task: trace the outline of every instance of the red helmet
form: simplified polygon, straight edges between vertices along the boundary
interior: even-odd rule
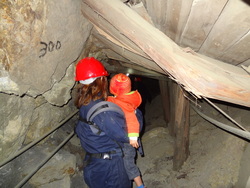
[[[124,74],[120,73],[118,74],[117,74],[113,77],[112,78],[110,81],[110,85],[109,90],[110,88],[110,93],[111,93],[117,96],[123,94],[129,93],[131,90],[131,81],[129,77]]]
[[[79,61],[77,65],[76,64],[75,80],[78,81],[82,80],[86,80],[90,78],[94,78],[102,76],[108,76],[108,73],[105,68],[100,61],[97,60],[93,57],[87,57]]]

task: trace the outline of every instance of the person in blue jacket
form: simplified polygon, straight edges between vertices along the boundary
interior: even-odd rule
[[[123,143],[128,143],[129,141],[126,130],[125,116],[113,111],[105,111],[97,115],[93,118],[93,122],[102,130],[101,134],[96,134],[86,122],[79,120],[75,129],[76,133],[80,140],[81,145],[87,153],[84,160],[86,164],[84,168],[84,179],[89,188],[131,188],[132,184],[128,177],[124,167],[122,146],[123,148]],[[108,83],[107,78],[108,74],[101,62],[92,57],[88,57],[79,61],[76,67],[76,75],[75,80],[79,82],[77,89],[77,95],[75,104],[79,109],[79,114],[82,119],[86,118],[88,112],[92,106],[100,102],[105,101],[108,95]]]

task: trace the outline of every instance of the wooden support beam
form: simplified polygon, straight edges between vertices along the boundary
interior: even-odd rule
[[[167,124],[169,123],[170,119],[170,101],[169,92],[168,81],[166,80],[159,80],[159,84],[161,93],[162,102],[163,106],[164,118]]]
[[[168,126],[169,134],[174,137],[175,137],[175,128],[174,130],[175,124],[175,115],[177,99],[177,90],[179,86],[173,81],[170,81],[168,84],[169,90],[170,106],[170,117]]]
[[[105,67],[108,71],[110,73],[128,73],[132,75],[139,75],[141,76],[159,80],[167,80],[166,76],[165,76],[154,71],[148,70],[141,66],[139,66],[133,63],[126,63],[129,61],[124,59],[114,52],[110,50],[102,50],[100,51],[106,54],[109,59],[109,61],[103,63]]]
[[[206,97],[250,107],[250,75],[245,72],[239,67],[231,66],[222,62],[205,59],[191,50],[184,50],[177,45],[163,33],[153,26],[125,4],[120,1],[114,0],[83,0],[83,6],[82,13],[95,25],[102,26],[102,30],[122,43],[122,44],[135,53],[141,54],[145,57],[150,57],[165,73],[167,75],[178,83],[187,91],[191,93],[198,98]],[[97,15],[94,20],[93,15]]]
[[[189,102],[184,96],[184,95],[183,91],[179,88],[177,92],[178,93],[176,101],[175,118],[175,125],[174,129],[175,135],[174,154],[173,161],[173,169],[176,170],[180,170],[180,169],[188,157],[189,153],[189,122],[190,124],[189,118],[190,120]]]
[[[156,64],[152,61],[153,60],[144,56],[146,55],[142,54],[139,54],[142,52],[135,53],[133,49],[132,51],[131,49],[121,45],[118,41],[113,38],[110,40],[105,37],[99,33],[95,30],[94,30],[93,34],[97,39],[110,48],[110,49],[119,54],[125,58],[129,59],[131,63],[134,62],[134,64],[140,65],[143,68],[156,71],[156,72],[164,74],[164,71]],[[100,32],[100,29],[97,30]],[[109,55],[108,53],[107,55]],[[102,33],[103,35],[103,32]]]

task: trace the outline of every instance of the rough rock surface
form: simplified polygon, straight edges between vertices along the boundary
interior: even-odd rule
[[[2,6],[5,7],[1,11],[2,16],[1,26],[3,30],[1,37],[2,44],[0,48],[2,62],[1,63],[1,92],[12,93],[22,95],[26,93],[32,96],[37,96],[52,88],[53,85],[61,80],[65,74],[68,66],[78,58],[89,35],[90,30],[92,27],[86,19],[82,15],[80,11],[81,5],[81,1],[64,0],[59,3],[55,0],[50,1],[38,0],[31,0],[27,1],[4,1]]]
[[[47,1],[43,0],[13,1],[1,1],[1,7],[0,12],[1,16],[0,31],[1,29],[0,42],[0,117],[1,121],[0,126],[0,162],[16,152],[23,144],[26,144],[48,132],[66,117],[75,110],[71,98],[71,93],[75,83],[74,78],[74,66],[75,62],[84,51],[84,47],[92,29],[92,25],[85,19],[81,13],[81,1],[67,0],[58,1],[54,0]]]

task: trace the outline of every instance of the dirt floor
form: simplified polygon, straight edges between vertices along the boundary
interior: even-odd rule
[[[147,104],[145,117],[146,123],[146,131],[142,138],[143,147],[145,153],[144,157],[138,156],[137,163],[141,171],[144,181],[148,188],[236,188],[243,188],[248,187],[247,182],[250,174],[249,155],[249,141],[229,133],[219,128],[205,120],[191,109],[190,130],[190,142],[189,146],[190,154],[187,160],[179,171],[173,171],[173,152],[174,139],[169,135],[167,126],[164,120],[163,115],[160,96],[156,96],[152,102]],[[249,130],[250,114],[250,109],[242,109],[217,103],[216,105],[228,114],[241,125]],[[218,111],[209,104],[205,102],[201,104],[204,113],[213,118],[232,127],[239,128],[233,124]]]

